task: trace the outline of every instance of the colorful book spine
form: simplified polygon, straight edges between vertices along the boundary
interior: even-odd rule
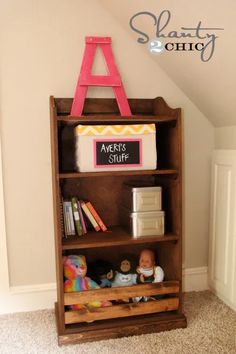
[[[93,226],[96,231],[99,231],[100,229],[100,227],[95,219],[88,208],[85,202],[84,201],[80,201],[81,208],[82,208],[85,214]]]
[[[65,225],[65,231],[67,236],[74,236],[75,234],[75,229],[73,217],[72,206],[70,201],[64,201],[63,204],[64,215]]]
[[[86,205],[90,211],[93,216],[100,227],[104,232],[107,231],[107,228],[101,218],[98,214],[94,207],[91,203],[92,202],[86,202]]]
[[[63,198],[61,198],[60,203],[60,213],[61,225],[62,237],[66,237],[67,236],[65,232],[65,220],[64,216],[63,203]]]
[[[79,214],[82,228],[83,234],[83,235],[87,233],[87,229],[86,225],[82,211],[81,206],[79,201],[77,201],[78,209]]]
[[[67,238],[68,235],[68,229],[69,231],[68,226],[67,212],[67,208],[65,203],[63,200],[62,204],[63,202],[63,211],[64,227],[64,233]]]
[[[82,236],[83,232],[78,209],[78,202],[77,198],[73,197],[72,197],[71,201],[72,207],[73,215],[76,231],[78,235],[78,236]]]

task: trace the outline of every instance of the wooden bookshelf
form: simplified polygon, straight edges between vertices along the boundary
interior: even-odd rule
[[[177,328],[186,327],[186,320],[182,308],[182,202],[181,109],[171,109],[162,98],[150,99],[128,99],[133,117],[120,117],[116,99],[86,99],[83,117],[70,117],[70,110],[73,99],[56,98],[50,97],[53,194],[57,283],[57,302],[55,306],[59,344],[78,343],[109,338],[146,333],[155,332]],[[75,171],[75,156],[74,129],[77,124],[110,124],[155,123],[157,128],[157,170],[88,172],[81,172]],[[71,254],[85,254],[88,263],[98,257],[111,262],[124,253],[132,253],[134,257],[138,257],[142,249],[147,247],[153,249],[160,265],[165,270],[165,278],[163,282],[158,284],[143,284],[125,288],[100,289],[91,291],[72,293],[64,293],[63,274],[63,256]],[[149,182],[162,187],[163,209],[165,213],[165,235],[144,237],[135,239],[129,233],[120,226],[119,209],[122,184],[131,179]],[[100,232],[90,231],[85,235],[81,236],[63,237],[63,229],[60,206],[61,197],[69,198],[74,195],[82,199],[90,200],[107,225],[109,232]],[[134,297],[142,294],[163,296],[155,301],[114,305],[109,308],[101,308],[96,311],[83,314],[77,311],[70,311],[65,306],[78,302],[86,303],[89,298],[113,300],[129,297]]]

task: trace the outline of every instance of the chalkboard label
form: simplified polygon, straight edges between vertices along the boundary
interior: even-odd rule
[[[94,166],[97,168],[107,166],[105,167],[126,166],[142,166],[142,139],[94,139]]]

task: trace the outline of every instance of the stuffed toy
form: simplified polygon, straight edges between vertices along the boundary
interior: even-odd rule
[[[136,284],[137,274],[135,274],[133,264],[130,256],[128,255],[121,258],[116,271],[115,272],[114,278],[112,282],[112,287],[126,286],[130,286]]]
[[[128,254],[127,256],[123,256],[120,260],[116,272],[115,270],[115,274],[113,274],[112,287],[116,287],[131,286],[135,284],[136,284],[136,280],[137,276],[134,271],[133,263],[130,256]],[[127,303],[129,302],[129,298],[124,298],[126,299],[118,299],[117,302],[120,303]]]
[[[91,276],[101,288],[111,287],[111,280],[113,277],[113,273],[112,266],[110,262],[99,259],[89,264],[89,276]]]
[[[100,288],[97,283],[90,278],[86,276],[87,270],[87,266],[85,257],[81,255],[70,255],[63,258],[64,270],[64,275],[65,279],[64,286],[64,292],[77,292],[84,291],[92,289],[98,289]],[[71,304],[70,309],[75,310],[80,310],[88,308],[94,308],[112,306],[111,302],[107,301],[93,301],[89,303],[84,305],[80,304],[72,305]]]
[[[137,272],[137,284],[148,283],[159,282],[163,281],[164,277],[164,273],[163,269],[159,266],[155,266],[155,256],[153,251],[148,249],[143,249],[140,255],[139,261],[139,265],[136,270]],[[133,298],[133,302],[137,302],[143,299],[143,301],[148,301],[149,298],[145,296],[141,297],[137,297]]]

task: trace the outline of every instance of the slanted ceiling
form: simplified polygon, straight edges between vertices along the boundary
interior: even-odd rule
[[[222,31],[211,31],[208,33],[215,33],[218,37],[216,41],[213,57],[207,62],[200,61],[200,53],[195,51],[191,52],[165,52],[160,55],[151,54],[148,50],[147,44],[140,44],[136,42],[140,49],[146,52],[168,75],[182,90],[206,117],[211,121],[214,126],[225,126],[236,125],[236,27],[235,23],[236,9],[236,0],[200,0],[196,1],[182,0],[177,1],[169,0],[118,0],[100,0],[100,4],[115,17],[126,30],[131,40],[136,41],[139,35],[130,29],[129,22],[130,18],[135,14],[141,11],[148,11],[158,16],[164,10],[170,10],[171,14],[171,18],[169,23],[163,33],[167,33],[174,30],[180,32],[181,27],[196,27],[201,20],[203,27],[214,28],[219,27],[225,29]],[[147,33],[151,39],[156,38],[156,28],[153,21],[148,16],[145,20],[137,19],[136,24],[141,31]]]

